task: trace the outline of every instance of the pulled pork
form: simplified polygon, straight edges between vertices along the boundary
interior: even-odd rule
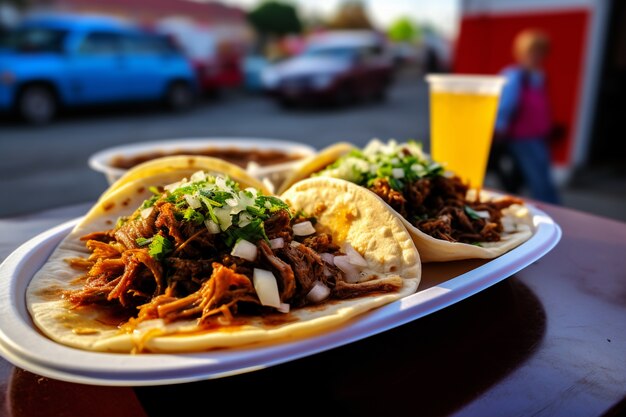
[[[503,209],[515,204],[521,204],[522,200],[511,197],[491,202],[468,201],[466,198],[468,187],[457,177],[436,176],[431,178],[423,178],[407,183],[402,191],[394,190],[386,179],[377,179],[369,188],[380,197],[412,224],[430,236],[447,241],[469,243],[499,241],[503,228],[501,221]],[[476,216],[477,213],[489,215]]]
[[[396,285],[370,283],[343,285],[342,271],[322,259],[321,253],[341,255],[339,248],[328,234],[321,233],[306,238],[298,237],[299,244],[289,244],[295,239],[291,225],[303,218],[292,219],[287,210],[279,210],[263,222],[268,239],[283,238],[284,247],[273,250],[265,240],[257,241],[258,255],[254,262],[230,255],[230,249],[218,234],[210,234],[204,224],[196,224],[184,220],[177,214],[175,205],[162,200],[156,202],[150,214],[145,219],[137,215],[117,228],[108,231],[92,233],[83,237],[91,254],[86,258],[67,260],[72,267],[85,271],[85,282],[80,290],[70,291],[64,295],[76,306],[103,305],[124,309],[132,317],[129,323],[135,325],[144,320],[160,318],[168,322],[183,319],[197,318],[200,325],[207,325],[217,316],[229,322],[240,307],[255,314],[264,314],[272,310],[261,305],[252,283],[254,268],[271,270],[277,279],[281,301],[295,307],[306,305],[308,294],[318,281],[331,289],[330,298],[348,298],[374,292],[397,290]],[[167,256],[158,260],[151,256],[148,248],[137,242],[160,235],[174,244]]]

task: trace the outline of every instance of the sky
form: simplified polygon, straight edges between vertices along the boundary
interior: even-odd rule
[[[367,8],[370,17],[376,26],[383,28],[388,26],[392,21],[401,16],[407,16],[419,23],[430,23],[448,37],[454,37],[457,33],[459,18],[459,0],[362,0]],[[344,0],[286,0],[297,4],[301,12],[305,15],[315,15],[325,17],[331,16],[338,7]],[[261,0],[220,0],[225,3],[246,8],[255,7]]]

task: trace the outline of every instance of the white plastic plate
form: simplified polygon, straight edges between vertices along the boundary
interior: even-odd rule
[[[31,278],[47,259],[59,242],[67,235],[78,220],[65,223],[39,235],[21,246],[0,265],[0,354],[15,365],[41,375],[65,381],[103,385],[117,385],[130,386],[172,384],[227,376],[261,369],[324,351],[375,335],[437,311],[473,295],[514,274],[548,253],[560,241],[561,229],[547,214],[536,208],[530,207],[536,229],[531,239],[511,251],[468,272],[369,312],[334,330],[307,338],[267,345],[187,354],[114,354],[85,351],[68,347],[54,342],[37,331],[26,309],[25,292]]]

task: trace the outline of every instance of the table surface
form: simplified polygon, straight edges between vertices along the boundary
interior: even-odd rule
[[[168,386],[132,388],[91,386],[57,381],[17,368],[0,357],[0,416],[96,416],[227,415],[256,414],[431,415],[435,414],[568,416],[615,415],[626,412],[626,224],[562,208],[540,205],[563,229],[563,238],[557,247],[543,258],[511,277],[474,296],[438,312],[381,334],[326,352],[252,373],[215,380]],[[19,245],[43,230],[84,213],[89,205],[78,205],[27,216],[0,220],[0,260],[4,258]]]

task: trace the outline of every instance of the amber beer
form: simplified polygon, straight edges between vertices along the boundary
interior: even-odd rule
[[[504,81],[504,77],[457,75],[428,75],[426,79],[430,87],[431,152],[433,159],[445,165],[446,169],[453,171],[474,188],[482,187],[491,145],[500,93]]]

